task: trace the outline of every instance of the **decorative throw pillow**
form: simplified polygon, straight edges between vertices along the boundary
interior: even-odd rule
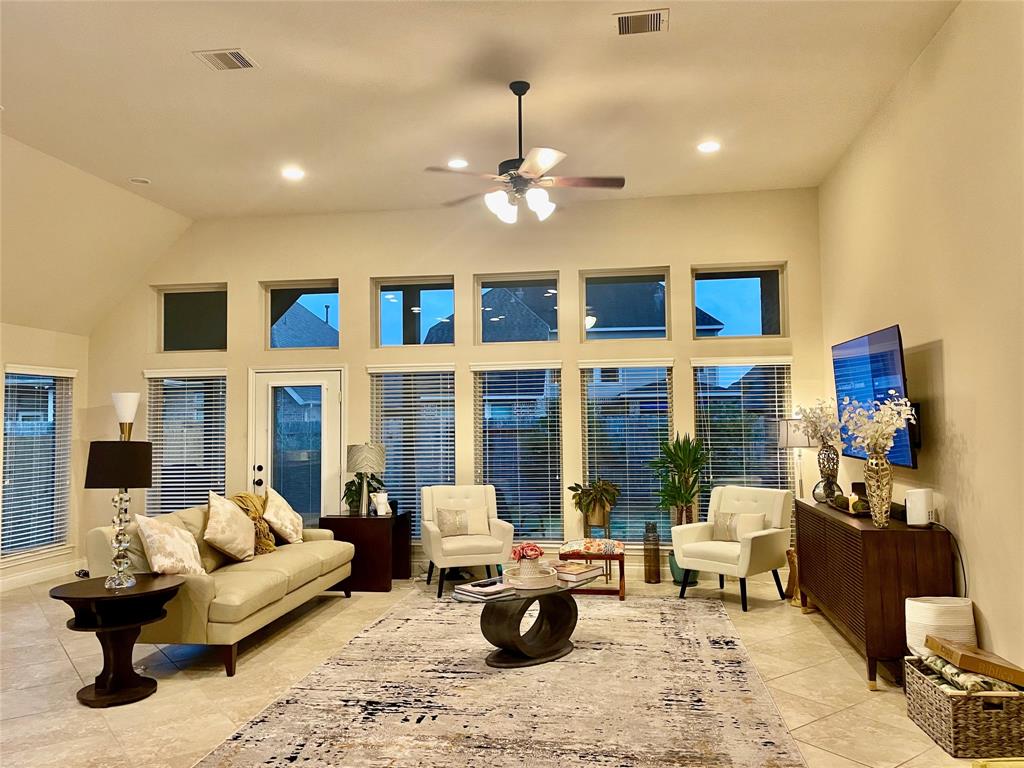
[[[716,541],[727,541],[738,542],[746,535],[763,529],[765,517],[764,513],[746,513],[726,512],[718,511],[715,516],[712,539]]]
[[[440,508],[436,510],[436,521],[442,537],[465,535],[490,535],[490,530],[487,512],[483,507],[474,507],[476,508],[454,509]]]
[[[289,544],[300,543],[302,539],[303,522],[301,517],[282,496],[272,489],[268,487],[267,493],[264,504],[264,518],[272,529],[276,533]]]
[[[155,518],[142,516],[137,516],[136,521],[151,571],[161,574],[204,574],[196,540],[186,529]]]
[[[274,551],[276,547],[274,536],[267,522],[263,517],[264,507],[264,498],[252,493],[245,492],[231,496],[231,501],[238,505],[247,515],[253,524],[255,533],[255,555],[267,554]]]
[[[209,490],[209,517],[206,529],[203,535],[204,541],[236,561],[250,560],[254,556],[255,542],[255,529],[251,520],[235,503]]]

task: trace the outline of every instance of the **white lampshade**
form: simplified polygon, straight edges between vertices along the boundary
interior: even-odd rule
[[[386,455],[384,445],[375,443],[352,444],[347,447],[347,470],[351,473],[367,473],[378,474],[384,472]]]
[[[114,392],[111,396],[118,423],[125,424],[133,423],[135,418],[140,399],[140,393],[136,392]]]
[[[817,441],[812,440],[800,430],[801,419],[783,419],[779,420],[778,447],[781,449],[789,449],[815,447],[819,445]]]

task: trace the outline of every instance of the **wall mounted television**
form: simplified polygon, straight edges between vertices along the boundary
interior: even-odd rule
[[[841,414],[844,397],[861,402],[882,401],[889,397],[888,390],[895,390],[898,396],[908,397],[902,341],[899,325],[895,325],[833,346],[832,353],[837,402]],[[888,456],[893,465],[916,468],[918,436],[905,428],[897,431],[894,437],[894,444]],[[867,454],[862,450],[849,447],[848,431],[843,428],[843,456],[865,459]]]

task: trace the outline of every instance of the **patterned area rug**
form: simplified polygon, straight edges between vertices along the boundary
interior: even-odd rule
[[[720,600],[632,598],[623,603],[613,599],[580,597],[574,652],[555,662],[519,670],[500,670],[485,666],[484,657],[492,649],[479,632],[479,605],[439,601],[415,594],[373,624],[199,763],[202,768],[240,768],[252,766],[337,766],[345,768],[525,768],[536,766],[803,768],[803,762],[770,697],[741,644]]]

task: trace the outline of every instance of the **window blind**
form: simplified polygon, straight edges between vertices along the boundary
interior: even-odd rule
[[[789,451],[777,447],[778,420],[788,417],[791,411],[790,365],[786,364],[736,364],[732,365],[694,365],[694,381],[696,433],[711,450],[711,456],[702,476],[702,485],[708,490],[700,496],[701,519],[706,519],[711,488],[723,485],[741,485],[793,490],[792,456]]]
[[[72,396],[73,378],[13,373],[5,374],[4,403],[3,509],[0,537],[0,556],[14,555],[67,542],[69,518],[70,472],[73,409]]]
[[[413,536],[418,536],[420,529],[420,488],[428,485],[453,484],[455,476],[455,454],[454,371],[392,371],[371,373],[371,440],[385,445],[386,467],[382,477],[387,493],[412,515]]]
[[[517,538],[563,541],[561,436],[560,371],[556,369],[482,370],[474,372],[474,438],[476,483],[495,485],[499,518],[514,524]]]
[[[150,378],[148,386],[147,430],[152,446],[153,483],[146,495],[147,515],[163,514],[207,503],[210,489],[219,494],[225,493],[226,417],[226,376],[174,376]]]
[[[670,521],[668,512],[658,509],[658,481],[649,463],[660,454],[660,443],[671,437],[673,424],[672,403],[672,368],[658,367],[589,368],[581,370],[584,480],[588,484],[599,478],[612,481],[619,486],[621,494],[611,516],[611,537],[626,541],[642,541],[646,522],[655,522],[664,542],[669,534]]]

